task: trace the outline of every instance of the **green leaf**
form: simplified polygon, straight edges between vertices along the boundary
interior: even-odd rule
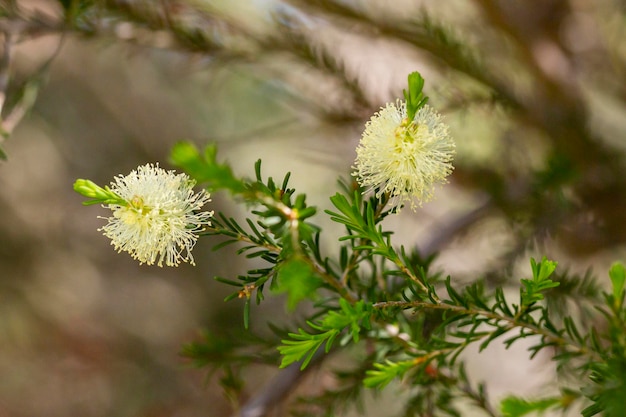
[[[533,280],[537,282],[548,280],[549,276],[554,272],[556,268],[558,263],[554,261],[549,260],[544,256],[539,264],[537,264],[534,258],[531,258],[531,266],[533,273]]]
[[[344,225],[353,233],[342,237],[338,240],[348,240],[363,239],[372,243],[359,246],[358,249],[368,249],[374,252],[390,258],[393,254],[393,250],[388,244],[388,237],[391,232],[383,232],[381,227],[377,227],[377,220],[381,217],[376,217],[372,205],[364,203],[364,213],[361,213],[360,207],[362,203],[359,192],[355,191],[354,200],[352,204],[348,201],[346,197],[338,193],[330,199],[333,204],[341,213],[326,210],[325,212],[331,216],[331,220]]]
[[[364,385],[369,388],[376,388],[381,389],[390,383],[393,379],[404,376],[408,370],[415,366],[415,361],[411,360],[398,362],[393,362],[388,360],[384,363],[376,363],[373,365],[375,369],[369,370],[366,372],[366,376],[363,381]]]
[[[206,183],[208,188],[212,190],[227,189],[236,194],[246,191],[246,184],[234,176],[231,167],[227,164],[221,164],[217,162],[217,148],[215,144],[211,144],[206,147],[202,156],[198,149],[191,142],[178,142],[172,149],[170,156],[170,162],[176,166],[181,168],[199,183]]]
[[[335,338],[339,332],[338,330],[332,330],[319,334],[310,334],[299,328],[299,333],[288,333],[291,339],[282,340],[282,345],[277,348],[279,352],[283,357],[280,366],[282,368],[304,359],[299,369],[304,370],[315,354],[326,341],[325,351],[328,352]]]
[[[287,293],[287,306],[289,310],[293,310],[299,302],[305,299],[317,299],[317,291],[323,282],[315,273],[309,264],[304,260],[298,257],[295,257],[286,261],[279,266],[277,279],[278,283],[277,293]]]
[[[611,267],[609,271],[609,275],[611,280],[613,292],[613,297],[616,304],[622,300],[624,295],[624,289],[626,281],[626,270],[624,266],[621,262],[615,262]]]
[[[284,367],[290,364],[304,359],[301,369],[304,369],[308,364],[317,350],[325,343],[325,351],[328,353],[336,337],[348,326],[353,340],[358,343],[361,327],[368,329],[370,328],[369,319],[372,313],[372,305],[361,300],[354,304],[351,304],[344,299],[340,299],[340,310],[332,310],[319,322],[308,322],[309,326],[321,333],[314,334],[308,333],[300,328],[297,333],[289,333],[290,339],[281,340],[282,346],[277,347],[283,358],[280,366]]]
[[[544,298],[543,291],[560,285],[560,283],[553,281],[549,278],[556,269],[557,263],[553,261],[550,261],[544,256],[539,264],[531,257],[531,266],[533,274],[533,280],[524,279],[520,280],[523,285],[521,293],[521,303],[523,307],[528,307],[534,303],[543,299]]]
[[[318,326],[320,330],[325,329],[334,329],[341,330],[349,326],[352,337],[354,342],[358,342],[361,329],[362,326],[368,329],[370,328],[369,318],[372,314],[371,305],[361,300],[353,305],[344,299],[339,300],[341,309],[338,311],[329,311]]]
[[[527,400],[512,396],[509,396],[500,402],[500,407],[503,417],[521,417],[533,412],[542,412],[554,406],[559,404],[560,400],[559,398],[549,398],[534,400]]]

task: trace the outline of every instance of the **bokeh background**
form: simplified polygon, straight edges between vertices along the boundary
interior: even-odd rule
[[[441,251],[435,265],[461,283],[483,276],[501,285],[509,275],[528,276],[528,255],[552,257],[574,273],[593,268],[604,281],[609,263],[624,258],[626,193],[624,154],[626,147],[626,3],[619,0],[537,0],[517,2],[491,0],[233,1],[188,0],[138,1],[1,0],[0,18],[3,46],[0,73],[4,138],[0,145],[7,158],[0,163],[0,416],[229,416],[233,405],[206,371],[193,368],[179,354],[182,345],[197,338],[201,330],[241,327],[241,303],[221,301],[231,290],[213,280],[213,276],[234,277],[251,266],[227,249],[215,254],[212,239],[201,239],[193,252],[198,265],[167,268],[141,266],[124,254],[117,254],[98,230],[107,212],[98,207],[84,207],[71,185],[76,178],[88,178],[102,185],[148,161],[167,167],[170,147],[183,138],[199,145],[218,142],[220,155],[240,175],[252,176],[254,160],[263,159],[263,172],[278,179],[291,170],[293,186],[321,209],[328,208],[339,177],[348,178],[363,124],[381,106],[400,97],[408,72],[420,70],[433,105],[444,114],[457,141],[456,169],[450,184],[437,191],[437,199],[415,212],[406,210],[386,223],[396,234],[396,244],[415,245],[428,254]],[[467,355],[473,381],[487,380],[494,401],[511,391],[529,395],[548,391],[555,372],[546,357],[528,363],[523,346],[505,353],[495,348],[486,355]],[[283,324],[291,319],[277,295],[253,311],[255,328],[264,332],[266,320]],[[367,401],[366,412],[353,411],[354,415],[392,415],[397,408],[397,390]],[[247,370],[243,402],[274,378],[275,369],[261,367]],[[246,213],[224,195],[215,194],[211,208],[239,218]],[[301,394],[332,383],[322,369],[312,372],[299,388]],[[328,229],[324,244],[331,252],[341,231],[320,214],[317,222]],[[288,405],[273,408],[273,415],[285,415]]]

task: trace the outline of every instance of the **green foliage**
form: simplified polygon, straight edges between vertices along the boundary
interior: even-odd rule
[[[369,388],[377,388],[382,389],[393,380],[397,378],[402,378],[404,374],[416,365],[415,361],[411,360],[398,362],[394,362],[387,360],[383,363],[378,363],[374,364],[374,369],[368,371],[366,377],[363,381],[364,385]]]
[[[397,378],[410,390],[404,416],[425,415],[461,416],[454,398],[462,398],[494,416],[483,385],[473,386],[465,372],[460,354],[474,344],[481,352],[497,340],[506,347],[528,338],[530,358],[549,347],[560,373],[589,378],[578,391],[563,385],[561,397],[526,400],[511,396],[501,403],[502,416],[516,417],[552,409],[566,409],[574,402],[586,402],[582,414],[587,417],[600,413],[612,417],[626,414],[622,399],[626,397],[626,315],[625,308],[626,268],[618,262],[609,269],[612,291],[599,298],[600,291],[589,274],[581,278],[556,272],[557,263],[544,257],[539,262],[530,258],[531,279],[519,279],[519,304],[509,301],[502,286],[490,288],[481,279],[460,287],[450,277],[431,271],[433,256],[424,257],[417,251],[393,246],[392,233],[383,229],[383,220],[395,211],[386,209],[389,196],[363,198],[363,190],[351,183],[343,183],[343,191],[329,198],[335,209],[325,211],[332,221],[346,228],[335,257],[325,255],[320,245],[320,228],[310,222],[318,210],[307,205],[305,196],[289,186],[289,173],[279,182],[262,176],[260,160],[256,163],[254,179],[235,177],[229,164],[218,162],[216,146],[208,146],[202,154],[192,145],[180,142],[173,150],[171,160],[211,190],[224,190],[250,208],[251,217],[240,220],[217,213],[202,234],[221,238],[213,248],[218,251],[235,244],[236,253],[263,263],[234,278],[216,277],[217,281],[236,288],[225,300],[243,299],[243,328],[250,328],[253,303],[263,303],[268,285],[275,294],[286,294],[286,308],[293,312],[300,303],[312,301],[312,309],[302,309],[307,327],[276,329],[275,340],[230,338],[212,335],[184,347],[182,354],[198,366],[206,366],[221,372],[221,384],[231,401],[237,402],[246,381],[239,376],[240,368],[255,363],[273,363],[284,369],[297,362],[301,371],[324,358],[327,353],[350,346],[366,355],[355,355],[353,370],[341,373],[345,387],[318,395],[329,413],[358,398],[363,388],[381,390]],[[559,297],[580,293],[595,309],[584,310],[605,323],[605,333],[569,314],[565,305],[551,308]],[[116,201],[108,188],[101,188],[86,180],[77,180],[74,190],[91,199],[88,204]],[[413,77],[413,91],[422,87],[423,79]],[[416,104],[425,100],[419,93],[408,93]],[[331,392],[340,396],[333,401]]]
[[[314,334],[307,333],[302,329],[298,329],[298,333],[289,333],[290,340],[282,340],[282,345],[278,347],[278,350],[283,357],[280,366],[282,368],[304,359],[300,367],[301,371],[308,365],[321,346],[325,343],[324,351],[328,354],[334,340],[341,331],[333,328],[322,333]]]
[[[275,337],[270,338],[260,336],[251,331],[235,326],[229,326],[218,331],[203,330],[194,341],[183,345],[180,352],[181,357],[189,360],[192,366],[200,368],[207,367],[214,371],[227,367],[239,367],[255,363],[264,364],[272,364],[276,362]],[[256,353],[250,354],[251,348]]]
[[[533,400],[527,400],[512,396],[508,396],[500,402],[500,407],[503,417],[521,417],[534,412],[543,412],[559,404],[560,398],[548,398]]]
[[[589,314],[594,309],[593,306],[602,302],[602,289],[597,278],[590,269],[583,274],[572,274],[567,271],[557,272],[553,274],[551,279],[559,283],[559,287],[555,287],[544,293],[546,301],[546,308],[557,317],[563,317],[576,313],[573,309],[577,309],[579,314]],[[582,322],[581,325],[584,327],[592,323]]]
[[[324,282],[316,275],[310,264],[300,258],[294,257],[282,263],[278,270],[278,281],[277,292],[282,293],[286,292],[288,296],[287,307],[292,311],[303,299],[314,299],[318,298],[318,290]]]
[[[233,175],[231,167],[227,164],[221,164],[217,162],[217,145],[207,145],[202,155],[194,145],[188,142],[178,142],[172,149],[170,155],[170,160],[172,164],[179,167],[185,171],[199,183],[206,184],[208,189],[214,191],[222,189],[226,189],[236,194],[244,191],[246,187],[244,183]]]
[[[425,281],[420,276],[425,271],[417,271],[406,252],[404,247],[400,247],[399,253],[391,244],[391,232],[383,230],[379,224],[391,211],[385,211],[386,196],[380,201],[374,198],[364,202],[361,196],[362,190],[354,190],[351,202],[347,197],[339,193],[335,194],[330,200],[339,212],[326,210],[332,221],[343,224],[349,233],[338,240],[343,241],[351,241],[351,249],[355,255],[364,254],[362,261],[374,262],[374,256],[381,255],[384,261],[379,266],[386,270],[385,274],[389,276],[394,275],[400,276],[413,282],[402,285],[410,285],[412,289],[416,286],[421,297],[436,297]],[[385,262],[393,263],[398,270],[386,269]]]
[[[370,328],[370,317],[372,313],[371,307],[362,301],[357,302],[353,306],[344,299],[339,299],[339,310],[331,310],[321,320],[316,322],[309,321],[307,325],[321,333],[308,333],[302,329],[298,329],[298,333],[289,333],[290,339],[281,340],[282,345],[277,348],[283,357],[280,367],[285,367],[304,358],[300,369],[305,368],[323,344],[325,353],[329,352],[336,337],[347,329],[350,336],[355,343],[359,341],[361,330]]]
[[[193,144],[185,142],[180,142],[173,148],[170,158],[172,163],[186,171],[189,175],[200,183],[205,184],[209,190],[227,190],[234,196],[241,199],[247,204],[265,206],[264,210],[256,210],[252,211],[262,220],[257,223],[279,239],[284,249],[297,251],[301,240],[310,241],[319,229],[314,225],[305,221],[316,214],[316,208],[307,206],[305,194],[294,195],[295,190],[288,187],[290,175],[288,172],[281,183],[277,183],[270,177],[266,180],[262,179],[260,159],[255,165],[255,180],[239,179],[235,177],[229,164],[217,162],[217,149],[215,145],[208,145],[202,155]],[[243,231],[234,223],[232,224],[239,232]],[[256,235],[260,235],[257,230]]]
[[[355,191],[354,198],[354,202],[351,204],[346,197],[338,193],[329,199],[339,211],[339,213],[328,210],[325,212],[330,215],[332,220],[338,223],[345,225],[350,234],[341,238],[340,241],[361,239],[363,242],[353,248],[359,250],[371,250],[373,254],[389,255],[392,250],[389,241],[390,232],[383,232],[381,227],[377,227],[374,208],[371,204],[365,203],[363,214],[359,208],[363,203],[359,193]]]
[[[533,276],[533,280],[523,279],[521,281],[524,287],[521,291],[521,304],[524,308],[528,307],[544,298],[543,292],[551,288],[559,286],[559,282],[552,281],[549,277],[550,277],[556,268],[557,262],[549,261],[544,257],[538,265],[535,260],[531,257],[531,265]]]
[[[255,180],[236,178],[228,164],[218,162],[216,145],[208,145],[202,155],[192,143],[180,142],[173,148],[170,158],[172,163],[182,168],[192,177],[212,191],[225,190],[246,204],[255,207],[251,212],[256,218],[247,218],[245,228],[235,219],[219,213],[203,233],[207,235],[222,236],[227,238],[214,246],[216,251],[232,244],[244,244],[237,249],[237,254],[244,254],[248,259],[259,258],[268,263],[267,267],[250,269],[245,275],[238,276],[236,280],[216,276],[217,281],[239,288],[225,299],[244,299],[244,322],[246,329],[250,322],[251,300],[255,299],[258,305],[264,298],[263,292],[268,281],[278,293],[287,293],[288,308],[293,309],[305,298],[317,299],[316,291],[325,282],[313,266],[313,262],[302,254],[316,245],[315,241],[319,228],[307,220],[316,214],[316,208],[307,205],[305,194],[294,195],[294,189],[288,187],[290,173],[286,174],[282,182],[277,183],[270,177],[265,180],[261,172],[261,160],[255,164]]]
[[[609,274],[612,286],[611,294],[605,294],[606,304],[609,310],[601,309],[608,326],[603,338],[608,342],[607,347],[595,346],[601,359],[591,362],[588,367],[590,371],[589,378],[592,383],[583,388],[582,392],[587,397],[591,399],[593,403],[582,411],[583,417],[589,417],[599,414],[609,417],[614,417],[626,415],[626,370],[626,310],[624,306],[624,286],[626,279],[626,270],[622,263],[614,263],[610,269]]]
[[[493,341],[510,333],[503,343],[507,348],[517,341],[528,337],[539,338],[536,344],[529,346],[532,358],[544,348],[551,346],[565,347],[566,342],[562,336],[567,334],[576,339],[577,343],[585,343],[572,320],[565,322],[566,326],[559,330],[551,321],[547,310],[533,304],[542,296],[542,292],[559,284],[551,281],[549,277],[556,267],[556,263],[544,258],[538,265],[532,258],[533,281],[522,279],[521,297],[522,306],[511,304],[506,298],[502,289],[498,288],[492,297],[485,293],[484,286],[479,282],[466,287],[463,292],[457,291],[452,285],[449,276],[445,283],[449,299],[433,304],[422,302],[409,302],[401,304],[407,308],[416,308],[421,309],[432,308],[444,310],[444,319],[437,332],[448,337],[438,341],[443,355],[449,357],[451,365],[466,347],[477,342],[481,351],[488,347]],[[536,316],[537,311],[540,315]]]
[[[508,300],[502,286],[491,290],[480,280],[458,289],[452,279],[430,271],[432,258],[423,258],[418,252],[394,247],[391,232],[383,230],[382,221],[394,211],[385,209],[387,197],[363,199],[362,190],[349,183],[343,183],[343,192],[329,198],[335,209],[325,211],[332,221],[346,228],[336,260],[323,256],[319,243],[320,229],[309,221],[317,210],[306,205],[306,199],[288,187],[289,173],[280,183],[262,177],[260,161],[256,164],[254,180],[235,178],[228,164],[216,162],[216,147],[209,146],[202,156],[192,145],[178,144],[171,159],[211,189],[224,189],[247,205],[255,207],[250,212],[257,217],[245,219],[245,225],[218,212],[213,225],[203,233],[225,238],[215,246],[216,251],[236,243],[236,253],[267,262],[266,267],[252,269],[234,279],[218,277],[218,281],[237,288],[227,299],[244,299],[244,325],[249,326],[252,301],[263,302],[265,285],[287,296],[286,307],[291,310],[308,299],[316,303],[306,319],[307,327],[283,332],[277,349],[281,369],[299,362],[301,371],[331,351],[349,344],[372,350],[352,371],[344,373],[343,378],[352,382],[346,385],[345,400],[355,401],[361,389],[356,389],[357,381],[365,388],[382,389],[395,379],[400,379],[409,386],[420,387],[407,401],[406,415],[423,415],[415,409],[437,409],[446,416],[460,415],[451,399],[460,396],[493,415],[482,384],[476,389],[469,383],[459,356],[468,346],[477,345],[481,351],[498,339],[507,348],[522,339],[533,340],[528,349],[531,358],[544,349],[551,348],[561,372],[572,371],[589,376],[592,382],[582,390],[592,404],[584,410],[585,417],[600,412],[620,414],[621,410],[611,400],[621,395],[625,341],[623,304],[626,276],[622,264],[615,264],[610,270],[613,292],[604,296],[608,310],[601,310],[610,324],[608,335],[599,334],[590,326],[581,327],[562,304],[554,313],[548,307],[555,297],[580,292],[593,304],[602,301],[590,275],[580,278],[556,273],[557,263],[544,257],[540,261],[530,260],[532,279],[520,279],[519,305]],[[503,416],[520,416],[550,408],[564,408],[581,396],[573,393],[567,402],[557,398],[526,400],[510,397],[502,403]],[[323,394],[328,411],[339,405]],[[607,351],[606,343],[614,347]]]
[[[189,143],[178,143],[172,151],[171,161],[211,191],[225,191],[249,210],[250,215],[242,220],[220,212],[202,235],[216,239],[215,250],[233,248],[237,254],[255,262],[253,267],[235,277],[216,277],[217,281],[236,288],[226,299],[243,301],[244,328],[250,328],[252,304],[265,301],[265,288],[286,296],[286,307],[292,311],[303,302],[312,301],[309,309],[301,308],[307,331],[293,324],[276,339],[265,344],[208,334],[203,341],[183,347],[183,354],[199,366],[218,366],[223,372],[221,383],[233,400],[244,388],[237,367],[259,359],[263,350],[273,351],[262,360],[285,367],[302,360],[301,369],[330,351],[349,345],[364,355],[354,357],[355,366],[344,374],[346,398],[355,402],[362,387],[380,389],[399,378],[409,393],[404,416],[461,415],[452,400],[461,396],[494,417],[481,385],[474,389],[465,376],[460,353],[473,344],[481,351],[496,341],[508,348],[522,339],[530,340],[529,357],[541,352],[552,354],[564,385],[562,392],[575,392],[583,415],[626,416],[626,314],[624,310],[626,270],[619,262],[608,271],[613,289],[604,295],[590,274],[582,277],[556,273],[556,261],[531,259],[532,279],[519,279],[497,270],[495,288],[478,278],[466,285],[432,268],[432,257],[422,256],[417,249],[394,245],[393,236],[381,223],[394,211],[385,209],[389,196],[363,198],[363,190],[353,184],[331,198],[334,209],[326,212],[334,223],[347,229],[336,254],[320,246],[321,229],[311,221],[318,209],[307,204],[306,197],[288,186],[289,174],[281,181],[261,177],[261,161],[257,162],[253,178],[238,178],[227,163],[218,162],[215,144],[201,151]],[[561,81],[535,63],[532,39],[554,43],[552,30],[539,23],[529,38],[521,18],[506,7],[494,8],[492,2],[475,2],[486,29],[469,38],[436,21],[425,11],[400,17],[374,15],[352,2],[333,0],[290,0],[290,5],[298,13],[276,12],[274,22],[290,36],[283,40],[248,30],[239,20],[215,11],[209,2],[185,2],[172,8],[170,2],[132,1],[57,0],[64,15],[64,24],[50,24],[45,16],[26,17],[15,0],[9,0],[0,10],[8,29],[5,38],[6,65],[1,70],[9,69],[11,34],[20,41],[43,34],[73,30],[89,35],[129,22],[147,31],[167,32],[185,48],[217,58],[246,61],[261,50],[290,55],[319,70],[347,92],[352,105],[333,110],[334,121],[361,120],[363,111],[372,107],[358,81],[331,51],[317,46],[308,25],[293,17],[313,10],[316,21],[349,23],[369,34],[429,53],[443,71],[455,70],[462,76],[440,90],[456,97],[447,104],[465,109],[471,104],[497,105],[508,133],[533,129],[544,142],[537,149],[549,149],[541,167],[526,179],[522,170],[535,171],[535,164],[460,170],[459,183],[481,188],[491,194],[493,205],[510,219],[523,216],[530,223],[520,235],[526,240],[546,232],[576,229],[577,216],[571,216],[577,205],[594,214],[594,222],[608,230],[623,223],[619,196],[624,194],[623,165],[609,143],[599,146],[585,110],[593,106],[571,85],[582,84],[574,72]],[[33,76],[23,84],[12,83],[12,91],[0,88],[6,95],[2,117],[26,112],[33,104],[42,78]],[[506,417],[569,407],[561,398],[531,400],[509,397],[500,404]],[[403,90],[409,121],[427,101],[422,75],[415,71],[408,76],[408,89]],[[83,204],[124,204],[107,187],[101,188],[85,180],[77,180],[73,189],[90,199]],[[599,30],[601,54],[592,54],[593,46],[568,49],[563,59],[577,63],[581,51],[590,56],[619,56],[612,48],[610,31]],[[500,71],[499,60],[470,44],[488,45],[488,34],[498,34],[495,50],[513,61],[521,72]],[[556,23],[581,8],[566,4],[551,11]],[[606,95],[605,77],[587,77],[590,91]],[[513,280],[520,299],[512,301],[504,294]],[[465,83],[480,91],[477,99],[462,90]],[[301,102],[306,91],[295,80],[296,99]],[[580,74],[602,68],[593,65],[578,65]],[[571,241],[583,241],[592,234],[586,229]],[[568,32],[576,36],[579,22],[569,22]],[[620,62],[599,74],[614,76]],[[332,400],[326,395],[327,416],[334,412]],[[0,134],[6,139],[12,130],[4,127]],[[589,7],[589,19],[600,21]],[[329,114],[325,101],[320,113]],[[611,234],[603,244],[615,243]],[[515,254],[526,245],[519,241]],[[0,146],[0,159],[7,158]]]
[[[276,356],[274,347],[276,342],[270,338],[258,336],[251,331],[242,329],[236,326],[220,328],[219,332],[204,330],[196,340],[183,345],[180,352],[180,356],[188,361],[191,366],[208,369],[208,378],[217,377],[225,395],[233,404],[237,404],[245,388],[244,369],[257,364],[264,365],[276,364]]]
[[[73,28],[87,34],[93,34],[98,30],[97,23],[94,17],[102,14],[102,9],[103,3],[97,0],[58,0],[63,9],[65,21],[68,27]]]
[[[623,264],[619,263],[614,263],[611,267],[609,271],[609,275],[611,280],[613,292],[612,293],[613,299],[612,297],[614,311],[618,311],[623,304],[624,300],[624,289],[626,281],[626,270]]]
[[[626,415],[626,403],[624,400],[626,397],[626,360],[623,355],[621,351],[619,355],[609,356],[605,363],[595,363],[590,366],[591,371],[590,378],[593,384],[584,388],[582,393],[594,402],[591,405],[582,410],[583,417],[590,417],[601,413],[606,417],[618,417]]]

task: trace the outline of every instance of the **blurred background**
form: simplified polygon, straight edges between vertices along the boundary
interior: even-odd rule
[[[220,159],[229,161],[239,175],[254,176],[253,163],[261,157],[265,174],[280,178],[291,170],[293,186],[320,209],[317,222],[328,229],[323,243],[331,254],[342,232],[322,215],[341,178],[349,177],[363,125],[383,104],[401,97],[408,73],[417,69],[424,77],[431,104],[444,114],[458,145],[452,184],[437,190],[437,199],[414,212],[407,209],[387,221],[398,245],[417,246],[425,255],[440,252],[435,264],[461,284],[485,276],[493,285],[529,275],[528,257],[547,255],[575,274],[592,267],[603,283],[609,263],[624,258],[626,193],[626,3],[622,0],[450,0],[443,2],[408,0],[239,0],[227,2],[204,0],[0,0],[0,100],[2,120],[0,179],[0,416],[229,416],[233,404],[206,371],[194,369],[179,353],[182,345],[197,338],[203,329],[241,328],[241,302],[222,302],[231,290],[213,280],[213,276],[234,277],[251,266],[230,251],[212,252],[213,241],[201,238],[194,251],[196,267],[164,268],[140,266],[126,254],[117,254],[98,230],[107,212],[99,207],[84,208],[71,186],[76,178],[88,178],[102,185],[146,162],[157,162],[167,168],[170,147],[183,138],[199,145],[218,142]],[[512,353],[495,350],[484,356],[468,355],[472,380],[487,380],[494,401],[513,390],[522,395],[542,392],[555,377],[550,362],[541,357],[529,364],[523,345]],[[284,324],[289,319],[280,297],[272,297],[254,312],[256,330],[267,333],[267,321]],[[242,403],[268,384],[277,371],[268,366],[247,370]],[[390,388],[391,401],[367,400],[367,415],[392,415],[397,399]],[[237,218],[246,214],[224,195],[215,194],[211,208]],[[316,369],[291,397],[334,383]],[[286,415],[288,400],[270,414]]]

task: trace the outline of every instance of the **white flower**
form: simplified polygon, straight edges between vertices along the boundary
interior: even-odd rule
[[[192,189],[196,183],[186,175],[164,170],[155,165],[149,164],[139,167],[128,175],[116,177],[109,188],[125,201],[127,205],[117,204],[109,204],[105,206],[113,211],[113,216],[108,218],[108,224],[99,229],[103,234],[111,239],[111,243],[118,252],[126,251],[141,263],[174,266],[178,266],[182,261],[194,264],[191,252],[198,238],[197,233],[202,230],[203,225],[211,225],[209,220],[213,212],[195,212],[210,200],[209,195],[203,190],[196,194]]]
[[[377,198],[387,192],[391,198],[393,203],[399,206],[409,201],[412,209],[432,198],[435,184],[447,182],[446,178],[453,170],[452,162],[455,152],[455,144],[449,133],[448,127],[437,112],[427,105],[419,109],[412,121],[408,120],[405,102],[399,101],[395,104],[389,103],[372,117],[367,123],[359,145],[356,150],[357,156],[354,175],[361,186],[368,190],[377,189]]]

